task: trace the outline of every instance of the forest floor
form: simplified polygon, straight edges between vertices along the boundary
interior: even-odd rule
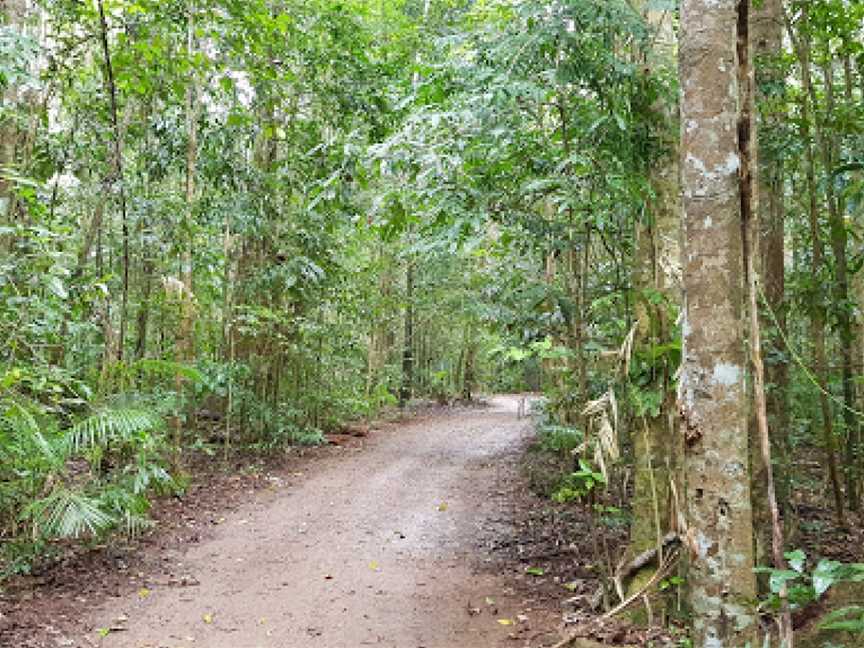
[[[626,525],[599,525],[588,506],[556,504],[531,491],[532,474],[552,472],[540,455],[527,451],[534,434],[531,420],[516,417],[520,397],[503,395],[480,406],[423,407],[407,420],[380,424],[365,437],[337,436],[337,445],[292,451],[265,459],[236,456],[230,466],[202,455],[190,463],[194,481],[182,498],[164,497],[154,505],[155,529],[134,541],[119,540],[73,552],[27,576],[8,581],[0,593],[0,648],[364,648],[547,648],[556,644],[564,631],[583,626],[582,636],[608,644],[637,646],[678,644],[666,632],[643,630],[618,621],[600,623],[591,605],[603,576],[622,554],[627,535]],[[796,542],[811,554],[843,560],[861,560],[864,532],[860,523],[840,532],[821,503],[821,481],[799,483],[795,496],[804,519]],[[814,620],[832,606],[823,603],[798,620],[810,628],[801,645],[816,646],[838,638],[813,631]],[[839,592],[833,606],[860,601],[862,591]]]
[[[0,598],[0,645],[4,648],[291,648],[310,645],[325,648],[472,648],[552,646],[559,638],[563,576],[526,573],[527,568],[558,557],[571,562],[561,540],[569,531],[554,523],[544,532],[532,517],[542,512],[530,495],[514,500],[525,488],[519,465],[532,432],[530,421],[517,418],[518,397],[496,397],[484,406],[431,410],[403,423],[391,423],[340,446],[295,452],[277,463],[238,473],[215,471],[181,499],[168,498],[156,507],[158,529],[133,543],[96,547],[12,584]]]

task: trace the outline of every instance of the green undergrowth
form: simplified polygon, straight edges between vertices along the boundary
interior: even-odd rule
[[[23,368],[0,365],[0,582],[15,574],[26,574],[75,548],[102,544],[111,536],[135,537],[154,526],[149,514],[155,497],[182,493],[192,478],[177,467],[197,453],[214,457],[269,455],[297,446],[315,446],[325,443],[324,433],[355,417],[375,415],[382,404],[333,400],[329,403],[272,404],[255,396],[239,379],[229,400],[225,372],[214,371],[214,366],[190,367],[170,362],[148,361],[117,368],[93,381],[94,387],[53,365]]]
[[[605,483],[605,476],[593,467],[591,462],[586,458],[586,443],[585,434],[580,428],[556,423],[541,407],[538,412],[538,422],[535,442],[531,445],[525,466],[530,486],[535,493],[560,503],[583,499],[597,487]]]

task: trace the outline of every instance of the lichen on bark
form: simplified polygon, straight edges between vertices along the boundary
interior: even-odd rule
[[[740,147],[739,134],[742,116],[749,113],[739,94],[739,65],[750,65],[739,57],[739,2],[735,0],[683,0],[681,10],[680,64],[682,125],[681,136],[683,266],[684,292],[683,360],[679,386],[679,406],[686,443],[686,468],[690,558],[689,582],[694,647],[735,648],[755,641],[756,627],[753,605],[755,595],[748,451],[749,441],[743,322],[744,267],[742,225],[742,165],[748,162]]]

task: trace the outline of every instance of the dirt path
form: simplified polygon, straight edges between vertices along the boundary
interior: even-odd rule
[[[513,578],[476,568],[484,561],[474,548],[483,522],[502,515],[500,500],[491,496],[504,476],[500,468],[502,458],[513,454],[529,432],[529,425],[516,417],[517,399],[500,396],[487,409],[467,410],[433,417],[373,434],[362,451],[325,463],[298,485],[279,489],[229,515],[213,537],[183,553],[163,557],[176,579],[111,602],[92,615],[93,628],[115,628],[95,643],[105,648],[291,648],[310,645],[325,648],[387,647],[392,648],[490,648],[502,644],[526,646],[526,624],[539,631],[539,623],[509,587]],[[507,638],[520,625],[519,643]],[[514,620],[517,626],[502,625],[498,619]]]

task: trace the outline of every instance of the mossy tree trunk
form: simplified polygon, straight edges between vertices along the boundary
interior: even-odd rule
[[[653,363],[638,368],[651,374],[647,387],[640,388],[640,397],[647,402],[659,402],[658,409],[638,412],[631,435],[634,455],[634,482],[633,515],[628,553],[635,556],[655,547],[660,547],[657,560],[636,573],[628,585],[628,595],[636,592],[649,580],[662,560],[662,538],[676,527],[677,512],[674,507],[672,482],[682,491],[681,468],[683,457],[683,445],[679,435],[671,386],[676,369],[674,361],[675,312],[680,305],[680,281],[676,272],[680,263],[679,226],[680,201],[679,188],[678,139],[674,129],[677,107],[659,101],[653,108],[660,122],[666,125],[665,153],[651,171],[652,194],[647,201],[644,217],[636,226],[636,251],[633,274],[636,327],[635,347],[637,351],[648,351],[642,356],[654,358]],[[675,67],[676,36],[668,12],[645,11],[648,21],[657,32],[654,51],[648,54],[652,64]],[[653,605],[653,613],[663,613],[663,605]]]

